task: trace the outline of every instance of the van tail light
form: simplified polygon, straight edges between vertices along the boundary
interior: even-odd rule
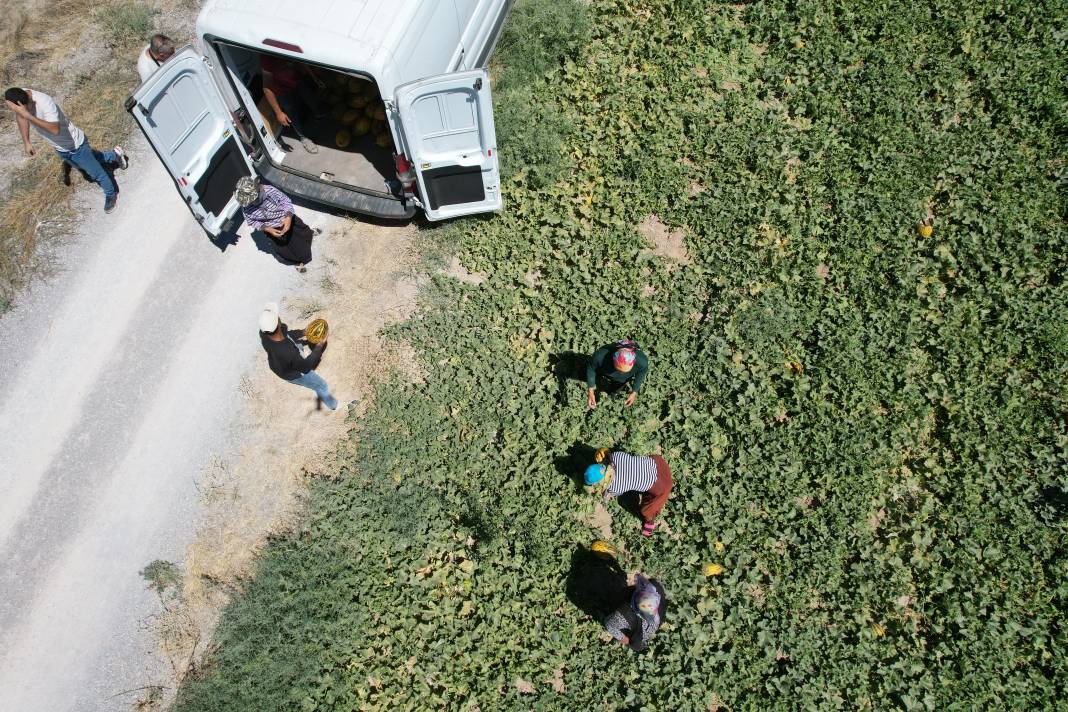
[[[414,194],[416,177],[414,166],[401,152],[395,155],[396,176],[402,187],[404,194]]]
[[[270,38],[267,38],[262,41],[262,45],[274,47],[295,53],[304,53],[300,46],[290,43]]]

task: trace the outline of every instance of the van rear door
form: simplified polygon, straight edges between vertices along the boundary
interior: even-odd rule
[[[465,215],[499,210],[502,204],[491,93],[488,73],[483,68],[425,78],[399,86],[396,90],[396,108],[409,152],[408,158],[414,166],[427,217],[433,221]]]
[[[233,196],[237,180],[254,172],[250,159],[238,138],[238,131],[205,59],[188,45],[162,65],[127,101],[126,106],[174,180],[178,190],[196,218],[210,235],[217,236],[239,208]]]

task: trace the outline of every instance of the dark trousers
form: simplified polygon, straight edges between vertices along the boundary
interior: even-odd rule
[[[308,78],[303,78],[293,92],[284,96],[276,95],[279,104],[285,113],[289,116],[292,130],[302,139],[306,137],[304,122],[310,112],[315,119],[322,115],[322,102],[318,95],[317,87]]]

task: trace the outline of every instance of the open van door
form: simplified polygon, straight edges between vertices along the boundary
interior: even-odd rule
[[[217,236],[239,208],[233,197],[237,179],[253,174],[253,166],[241,143],[231,114],[204,58],[188,45],[158,68],[152,76],[133,93],[126,105],[176,184],[177,189],[198,221],[211,236]]]
[[[414,165],[426,215],[432,221],[465,215],[499,210],[502,204],[489,74],[483,68],[425,78],[396,87],[397,111],[409,152],[409,160]]]

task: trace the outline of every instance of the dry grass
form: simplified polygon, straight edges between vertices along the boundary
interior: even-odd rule
[[[138,83],[134,63],[130,61],[133,47],[144,39],[136,36],[102,37],[99,30],[69,19],[90,17],[109,18],[108,9],[129,7],[131,2],[90,2],[86,0],[58,0],[47,4],[30,0],[13,0],[0,9],[3,36],[0,40],[0,77],[5,87],[12,85],[36,87],[59,98],[65,111],[82,130],[95,147],[111,147],[128,135],[134,124],[122,106],[127,96]],[[0,314],[10,305],[15,293],[33,277],[47,274],[53,263],[54,246],[77,224],[70,205],[75,190],[61,184],[61,166],[53,151],[31,133],[38,155],[22,162],[10,155],[3,158],[11,179],[4,192],[0,206]],[[17,129],[11,114],[6,109],[0,113],[0,133],[13,137]],[[20,140],[9,141],[8,151],[21,151]],[[75,187],[82,179],[76,171],[71,176]],[[81,73],[70,73],[73,66]]]

